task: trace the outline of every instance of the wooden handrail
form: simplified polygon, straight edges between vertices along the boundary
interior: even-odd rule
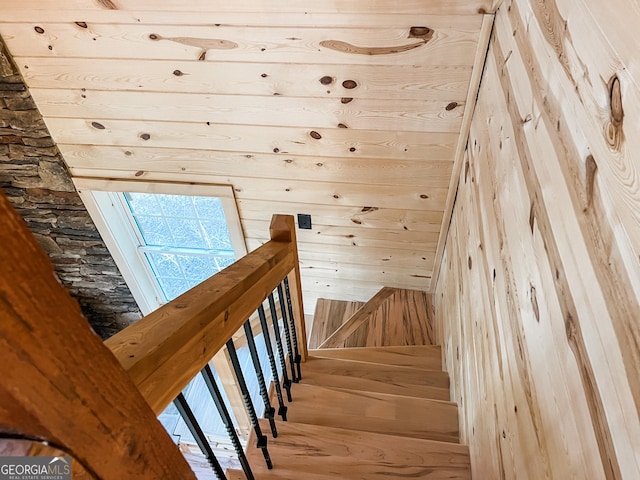
[[[299,335],[299,347],[302,358],[306,358],[306,339],[301,292],[297,291],[300,284],[294,221],[290,216],[274,215],[271,227],[271,240],[259,248],[199,285],[115,335],[105,342],[128,373],[131,379],[157,415],[181,392],[188,383],[223,346],[251,315],[267,296],[287,275],[291,286],[294,308]]]
[[[91,475],[105,480],[128,479],[196,479],[190,467],[126,373],[97,335],[92,332],[77,303],[57,281],[50,261],[4,194],[0,192],[0,315],[0,434],[45,441],[73,455]],[[74,462],[74,477],[78,477]]]

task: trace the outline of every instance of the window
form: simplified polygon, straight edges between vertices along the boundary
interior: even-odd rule
[[[85,204],[140,308],[145,315],[229,265],[247,253],[231,186],[136,182],[128,181],[108,181],[97,179],[73,179]]]
[[[213,275],[247,253],[231,186],[161,183],[75,178],[76,187],[143,314],[147,314]],[[214,407],[201,376],[197,374],[183,392],[208,437],[228,450],[225,428]],[[175,440],[190,443],[194,440],[172,404],[158,418]],[[250,372],[247,381],[259,416],[264,411],[256,378]],[[256,339],[267,383],[271,378],[263,335],[257,335]],[[237,349],[245,373],[253,370],[247,345]],[[222,387],[216,371],[217,386]],[[221,388],[224,397],[227,393]]]
[[[159,285],[166,300],[171,300],[228,266],[235,261],[235,253],[232,246],[221,200],[215,197],[138,193],[122,193],[121,198],[131,219],[140,241],[139,251],[143,253]]]

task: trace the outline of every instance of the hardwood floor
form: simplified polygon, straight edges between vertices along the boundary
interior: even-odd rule
[[[429,345],[433,343],[433,321],[434,315],[432,297],[425,292],[417,290],[383,288],[375,296],[334,331],[325,341],[320,344],[318,348],[360,347],[406,345]]]
[[[313,349],[318,347],[321,344],[339,328],[356,312],[365,304],[365,302],[333,300],[320,298],[317,300],[309,342],[309,348]]]

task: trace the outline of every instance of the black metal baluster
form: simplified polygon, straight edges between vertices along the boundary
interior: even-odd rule
[[[255,410],[253,403],[251,399],[237,355],[233,339],[230,339],[226,344],[229,355],[244,402],[257,439],[257,447],[261,449],[264,458],[268,469],[272,469],[273,468],[271,459],[267,447],[268,439],[262,432]]]
[[[284,329],[285,337],[291,372],[291,379],[294,384],[299,382],[296,371],[296,367],[293,348],[292,349],[291,337],[285,301],[283,292],[282,283],[277,286],[278,297],[280,308],[282,313],[282,317]]]
[[[231,417],[222,397],[221,393],[216,383],[214,375],[209,365],[205,365],[204,369],[201,372],[202,375],[227,431],[237,455],[243,471],[248,480],[255,480],[243,448],[241,444],[237,433],[234,427]]]
[[[287,398],[288,402],[292,402],[291,389],[291,381],[288,376],[285,357],[280,334],[280,330],[278,324],[278,319],[273,294],[271,293],[268,297],[269,306],[271,314],[275,338],[283,375],[283,387],[287,394]]]
[[[301,367],[301,356],[299,352],[298,344],[298,340],[292,303],[290,290],[288,278],[285,275],[284,281],[287,304],[288,306],[289,318],[291,326],[293,340],[295,355],[295,360],[297,368],[297,374],[298,380],[302,380]],[[300,320],[304,322],[304,318]]]
[[[275,420],[275,408],[271,405],[265,381],[262,368],[258,354],[250,320],[247,320],[244,325],[244,329],[253,365],[258,381],[260,393],[264,403],[265,409],[265,417],[269,422],[271,431],[274,438],[278,436]]]
[[[278,373],[273,350],[265,313],[263,305],[258,306],[258,313],[263,333],[263,335],[267,351],[273,379],[279,406],[278,414],[282,417],[283,421],[287,421],[287,407],[284,403],[282,392],[279,381],[279,375]]]
[[[215,473],[216,477],[220,480],[227,480],[223,470],[214,454],[208,441],[186,400],[183,394],[181,392],[174,400],[174,404],[178,410],[181,416],[202,452],[204,454]]]

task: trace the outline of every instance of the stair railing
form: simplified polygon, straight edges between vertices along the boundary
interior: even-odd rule
[[[198,442],[204,437],[181,393],[193,377],[201,372],[236,446],[239,442],[208,364],[214,355],[226,344],[233,360],[233,335],[240,329],[251,332],[249,319],[256,310],[262,326],[268,324],[262,303],[276,292],[286,333],[287,358],[294,379],[300,379],[300,363],[306,360],[307,350],[294,221],[290,216],[274,215],[270,228],[270,241],[224,270],[102,343],[90,330],[76,303],[55,279],[51,263],[4,196],[0,195],[0,310],[2,317],[0,329],[0,437],[43,441],[74,456],[75,478],[130,479],[172,478],[177,480],[194,478],[194,474],[156,417],[173,401],[186,418]],[[269,465],[266,437],[259,429],[257,419],[253,418],[257,439]],[[272,422],[275,408],[270,405],[265,385],[260,385],[266,416]],[[249,479],[253,478],[243,453],[239,459]],[[213,456],[209,460],[219,478],[225,477]],[[278,413],[286,419],[286,407],[280,393]],[[239,383],[243,383],[243,371],[233,362]],[[280,343],[280,361],[286,363],[284,348]],[[280,335],[279,322],[275,320],[274,334]],[[277,435],[276,424],[272,423],[271,434]],[[253,361],[258,376],[259,362]],[[277,364],[273,355],[269,364]]]

